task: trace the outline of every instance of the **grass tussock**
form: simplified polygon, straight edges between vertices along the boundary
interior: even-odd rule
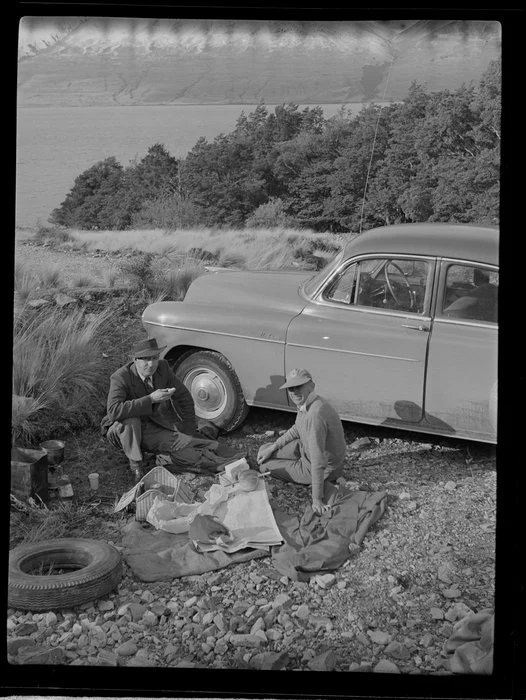
[[[59,502],[51,508],[32,506],[11,496],[10,533],[10,547],[24,545],[51,539],[65,537],[91,537],[90,517],[98,504],[63,503]]]
[[[37,437],[42,426],[43,414],[49,413],[56,424],[75,426],[91,418],[100,411],[99,400],[104,362],[100,346],[101,334],[110,317],[109,312],[86,316],[81,309],[65,310],[55,308],[50,311],[43,311],[15,325],[13,345],[13,372],[12,441],[29,442]]]
[[[14,292],[19,303],[24,304],[28,299],[31,293],[37,284],[35,276],[20,262],[16,262],[14,269]]]
[[[45,265],[41,267],[38,271],[37,275],[40,286],[47,288],[54,288],[58,287],[61,277],[61,272],[60,268],[56,263],[51,265]]]

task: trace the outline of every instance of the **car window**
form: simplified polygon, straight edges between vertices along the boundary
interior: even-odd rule
[[[423,313],[430,268],[428,261],[416,259],[368,258],[352,264],[342,270],[325,289],[322,296],[325,300],[350,305],[387,309],[416,313]]]
[[[498,323],[498,293],[499,277],[498,272],[480,267],[465,265],[452,264],[448,266],[442,306],[442,315],[449,318],[460,318],[465,320],[480,321],[494,323]]]

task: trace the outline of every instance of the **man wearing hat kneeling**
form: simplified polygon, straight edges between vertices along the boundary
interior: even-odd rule
[[[155,338],[138,341],[132,350],[132,360],[111,375],[107,404],[107,412],[101,423],[101,431],[115,447],[123,448],[136,482],[143,477],[143,450],[155,453],[168,455],[172,465],[182,471],[200,469],[205,473],[220,471],[226,463],[244,455],[200,432],[198,428],[192,396],[182,382],[177,378],[166,360],[158,358],[164,347],[159,347]]]
[[[298,410],[295,423],[288,431],[274,442],[262,445],[258,452],[257,459],[261,472],[270,470],[273,477],[292,482],[312,485],[312,508],[318,515],[331,509],[324,501],[324,489],[325,481],[336,481],[342,474],[346,445],[342,423],[334,408],[324,399],[314,392],[315,385],[310,373],[304,369],[293,369],[288,373],[285,383],[279,388],[286,389]]]

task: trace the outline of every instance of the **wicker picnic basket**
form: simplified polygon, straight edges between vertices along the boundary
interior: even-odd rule
[[[123,495],[115,507],[115,511],[121,510],[135,500],[135,520],[144,521],[156,497],[160,497],[166,500],[192,503],[193,495],[188,487],[181,478],[174,475],[162,466],[157,466],[152,469],[129,491]]]

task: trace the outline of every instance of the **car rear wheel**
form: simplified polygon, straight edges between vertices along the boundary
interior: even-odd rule
[[[219,428],[226,432],[230,432],[239,427],[246,417],[248,409],[238,377],[228,360],[221,354],[211,351],[204,350],[190,353],[183,356],[174,367],[176,375],[187,387],[193,398],[197,417],[211,421]]]

